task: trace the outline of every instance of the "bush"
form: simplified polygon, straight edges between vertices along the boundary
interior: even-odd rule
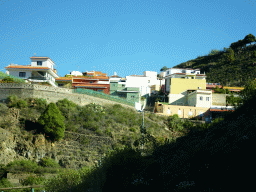
[[[5,77],[3,80],[2,78],[2,83],[14,83],[16,81],[14,79],[9,76]]]
[[[8,107],[17,107],[17,102],[18,100],[16,95],[11,95],[7,97],[7,103]]]
[[[29,160],[15,160],[11,162],[6,166],[6,171],[9,172],[19,172],[23,173],[26,172],[24,173],[34,172],[38,167],[37,163],[33,161]]]
[[[17,101],[17,105],[16,103],[17,108],[21,109],[22,108],[26,108],[27,106],[27,102],[24,100],[21,100]]]
[[[38,164],[43,167],[57,167],[57,168],[61,166],[54,160],[50,158],[42,158],[39,162]]]
[[[136,129],[133,127],[129,129],[131,132],[136,132]]]
[[[51,141],[57,141],[61,140],[64,136],[65,127],[64,120],[65,119],[62,115],[59,109],[56,105],[55,103],[50,103],[47,107],[46,109],[41,115],[38,120],[38,122],[41,126],[42,125],[44,133],[48,136]]]
[[[2,115],[3,116],[7,114],[8,112],[8,108],[5,104],[1,104],[0,102],[0,117]]]
[[[35,185],[39,185],[43,183],[46,179],[43,177],[36,177],[31,175],[29,176],[25,179],[21,180],[21,184],[24,186]]]

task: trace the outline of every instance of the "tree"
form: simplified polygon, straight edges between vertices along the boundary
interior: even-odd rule
[[[256,91],[255,92],[256,82],[254,81],[250,81],[250,80],[246,82],[245,87],[241,92],[241,94],[243,102],[246,102],[250,99],[255,95]]]
[[[165,66],[161,68],[160,71],[166,71],[168,68]]]
[[[214,55],[219,53],[220,51],[216,49],[211,49],[210,53],[207,55]]]
[[[249,43],[250,43],[251,46],[251,43],[256,41],[255,36],[251,34],[247,34],[249,35],[245,36],[244,41],[246,44]]]
[[[229,48],[226,53],[223,54],[225,61],[229,61],[231,64],[235,59],[234,52],[232,48]]]
[[[43,130],[44,133],[48,136],[51,141],[57,141],[61,140],[64,136],[65,126],[64,122],[64,118],[61,113],[61,112],[55,103],[50,103],[45,110],[41,115],[38,120],[38,123],[42,126]]]

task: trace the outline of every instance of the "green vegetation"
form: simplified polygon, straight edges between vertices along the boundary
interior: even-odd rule
[[[77,172],[74,174],[64,175],[58,179],[52,180],[51,185],[49,183],[47,189],[57,191],[106,191],[113,190],[113,186],[117,183],[128,191],[154,190],[163,191],[233,191],[250,191],[254,186],[252,175],[254,171],[255,156],[251,152],[255,143],[255,112],[255,96],[245,104],[237,109],[236,111],[225,116],[225,118],[215,120],[213,124],[208,124],[206,129],[191,131],[186,135],[165,143],[156,147],[151,155],[143,156],[138,150],[127,147],[113,151],[109,151],[103,160],[100,167],[95,167],[85,172]],[[67,186],[67,180],[70,185]]]
[[[200,68],[202,73],[206,72],[205,73],[207,77],[206,78],[207,82],[219,82],[223,86],[228,86],[241,87],[245,86],[247,81],[253,81],[256,77],[256,44],[250,44],[255,41],[255,37],[251,34],[249,34],[242,40],[232,43],[229,48],[225,48],[222,50],[212,50],[208,55],[202,56],[192,60],[187,61],[174,67],[177,68],[195,68],[193,69]]]
[[[25,83],[25,80],[18,77],[12,76],[13,75],[8,75],[2,72],[0,72],[0,79],[2,79],[0,82],[3,83]]]
[[[59,109],[56,105],[55,103],[50,103],[47,107],[46,109],[41,115],[38,120],[38,122],[43,128],[43,132],[48,136],[51,141],[57,141],[61,140],[64,136],[65,126],[64,122],[64,118],[61,113]]]

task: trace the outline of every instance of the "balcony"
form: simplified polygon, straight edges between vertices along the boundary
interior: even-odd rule
[[[30,77],[27,79],[36,80],[50,80],[50,78],[48,77],[41,77],[38,76],[34,77]]]

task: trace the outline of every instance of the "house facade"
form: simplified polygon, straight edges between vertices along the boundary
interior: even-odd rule
[[[53,86],[57,88],[57,84],[55,83],[55,79],[59,77],[57,74],[57,70],[55,69],[54,68],[54,62],[48,57],[44,57],[34,56],[29,58],[31,59],[31,65],[23,65],[11,64],[5,68],[8,72],[9,75],[13,75],[14,76],[19,77],[33,83],[47,82]]]
[[[109,94],[110,86],[109,77],[105,76],[80,76],[74,77],[73,75],[72,80],[72,86],[74,89],[81,88],[86,89],[90,89],[94,91],[102,92],[106,94]]]
[[[141,98],[139,87],[126,87],[126,80],[121,77],[117,76],[117,75],[115,72],[113,76],[110,76],[110,95],[116,97],[125,99],[129,102],[136,102],[140,103],[140,96]]]

